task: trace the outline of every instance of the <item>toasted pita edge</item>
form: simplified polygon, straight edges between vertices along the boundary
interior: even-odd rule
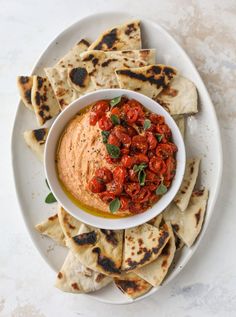
[[[49,237],[53,240],[60,245],[65,246],[65,237],[60,225],[59,221],[58,216],[57,214],[54,214],[42,222],[36,225],[35,224],[35,229],[42,234],[45,235]]]
[[[26,143],[32,150],[41,161],[43,161],[44,151],[45,144],[49,129],[47,128],[39,128],[41,129],[29,130],[25,131],[23,134],[24,139]]]
[[[28,109],[33,111],[34,110],[32,105],[31,98],[31,93],[33,82],[33,77],[31,76],[17,76],[17,85],[20,95],[21,99],[23,103]]]

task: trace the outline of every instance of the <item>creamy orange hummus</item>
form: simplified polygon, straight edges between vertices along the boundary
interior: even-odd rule
[[[73,195],[78,201],[87,207],[111,214],[109,210],[109,206],[101,200],[97,194],[94,194],[88,190],[87,185],[89,181],[93,176],[96,170],[101,167],[108,167],[111,171],[114,167],[107,162],[105,158],[107,154],[105,146],[102,142],[101,132],[97,126],[91,126],[89,123],[89,111],[79,114],[68,124],[60,140],[56,157],[57,166],[59,179],[69,193]],[[124,216],[130,212],[118,211],[116,213],[117,216]]]

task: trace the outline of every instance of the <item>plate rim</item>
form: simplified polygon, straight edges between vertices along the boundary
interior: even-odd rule
[[[66,27],[54,37],[42,51],[36,59],[30,74],[32,75],[37,67],[38,63],[53,43],[71,29],[72,29],[79,23],[83,23],[88,19],[107,16],[110,15],[122,15],[128,19],[139,19],[150,24],[155,28],[159,28],[164,35],[177,46],[183,56],[190,64],[197,77],[197,78],[201,85],[201,89],[208,100],[208,104],[210,104],[213,116],[212,120],[214,123],[216,136],[218,140],[219,151],[218,156],[219,165],[217,181],[216,183],[214,196],[212,197],[211,210],[209,217],[208,223],[204,225],[197,240],[191,248],[191,252],[184,259],[181,267],[176,267],[168,281],[163,283],[161,287],[153,287],[152,290],[140,297],[133,300],[124,296],[124,300],[119,302],[114,302],[110,300],[105,300],[98,295],[94,296],[94,294],[84,294],[100,302],[108,304],[119,305],[129,304],[143,300],[148,297],[154,295],[158,290],[162,289],[174,279],[192,258],[198,248],[200,243],[205,235],[212,218],[212,214],[214,213],[214,208],[216,204],[222,180],[223,170],[223,154],[222,139],[219,124],[214,106],[205,84],[192,60],[174,37],[161,25],[151,19],[138,15],[134,15],[120,10],[116,11],[104,11],[85,16],[72,23]],[[21,100],[18,103],[17,109],[15,113],[14,121],[12,126],[11,139],[11,166],[12,164],[14,182],[18,204],[26,228],[33,244],[41,256],[51,269],[55,272],[48,258],[43,253],[37,244],[37,238],[33,236],[32,229],[28,220],[25,216],[23,202],[20,196],[19,184],[17,184],[17,178],[16,165],[14,157],[14,138],[17,121],[17,117],[19,112]]]

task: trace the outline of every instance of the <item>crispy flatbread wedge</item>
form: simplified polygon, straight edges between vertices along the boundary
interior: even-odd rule
[[[112,281],[112,279],[106,276],[101,273],[96,272],[88,268],[81,264],[77,256],[71,251],[69,251],[64,263],[57,276],[55,286],[61,290],[65,292],[76,293],[85,293],[92,292],[98,290],[102,288]]]
[[[56,214],[43,221],[42,223],[38,224],[35,226],[36,230],[40,232],[40,233],[49,237],[53,240],[60,245],[65,246],[65,237],[60,225],[58,217],[58,215]]]
[[[149,263],[155,260],[161,253],[163,249],[167,243],[170,237],[169,227],[163,225],[163,228],[159,229],[152,225],[145,223],[145,224],[132,228],[125,230],[125,235],[123,255],[122,270],[127,272],[128,271],[132,271]]]
[[[180,188],[177,194],[174,199],[175,204],[176,204],[181,211],[184,211],[187,207],[194,187],[196,182],[199,170],[200,160],[201,159],[195,158],[191,158],[193,159],[188,159],[186,162],[185,172],[183,180]]]
[[[36,117],[37,121],[40,126],[42,125],[47,121],[51,119],[59,113],[60,109],[49,81],[46,77],[37,76],[33,76],[33,83],[31,93],[31,100],[32,104]]]
[[[142,44],[141,43],[141,38],[140,23],[139,19],[134,21],[128,21],[130,22],[115,27],[107,30],[100,35],[97,40],[94,41],[89,48],[89,50],[101,50],[106,51],[110,50],[111,51],[135,49],[141,49]]]
[[[163,89],[161,93],[157,96],[156,101],[162,105],[171,115],[186,114],[192,114],[198,112],[198,98],[196,86],[188,79],[182,76],[176,76],[171,83],[164,89]]]
[[[194,191],[191,196],[189,204],[186,210],[182,213],[179,209],[175,204],[171,204],[166,210],[163,214],[165,221],[169,221],[171,223],[174,230],[181,240],[189,247],[191,247],[198,235],[201,230],[205,214],[208,197],[208,192],[207,188],[202,190]]]
[[[58,216],[61,227],[67,241],[77,234],[79,230],[82,223],[67,212],[62,206],[58,205]]]
[[[128,69],[124,68],[115,70],[120,89],[122,88],[136,91],[145,95],[155,100],[157,96],[177,75],[177,69],[173,67],[165,65],[159,64],[152,65],[136,68]]]
[[[18,76],[17,79],[17,84],[20,95],[22,100],[24,104],[28,109],[33,110],[33,108],[31,100],[31,91],[33,83],[33,79],[32,76]]]
[[[95,88],[85,67],[83,62],[81,62],[80,54],[85,51],[88,47],[88,41],[82,40],[74,46],[67,54],[52,67],[48,67],[44,69],[45,72],[51,84],[57,100],[62,110],[73,101],[78,98],[82,95],[88,92],[95,90]]]
[[[116,68],[126,68],[139,67],[147,65],[154,61],[155,61],[155,50],[146,50],[120,51],[115,51],[107,52],[96,50],[91,51],[87,51],[81,54],[81,57],[92,80],[97,89],[106,88],[117,88],[119,87],[115,73]]]
[[[170,235],[170,239],[169,240],[163,249],[161,253],[157,259],[145,266],[137,269],[134,271],[138,276],[142,278],[148,282],[153,286],[157,286],[161,284],[164,279],[173,260],[176,249],[175,243],[175,239],[173,231],[171,226],[170,223],[167,223]]]
[[[117,230],[115,231],[111,230],[99,229],[90,227],[84,224],[82,224],[77,235],[72,237],[68,242],[69,246],[72,250],[78,257],[79,261],[84,265],[96,271],[107,275],[114,276],[119,276],[122,260],[123,238],[123,230]]]
[[[136,274],[132,272],[128,273],[124,273],[119,277],[115,277],[114,280],[115,285],[120,289],[122,293],[133,299],[143,295],[149,291],[152,287],[149,283],[140,277]]]
[[[26,143],[32,150],[42,162],[43,160],[44,150],[45,144],[49,129],[47,128],[40,128],[42,129],[29,130],[25,131],[23,135]]]

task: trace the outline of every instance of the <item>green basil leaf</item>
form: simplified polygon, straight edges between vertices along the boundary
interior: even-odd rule
[[[49,190],[51,190],[49,185],[47,179],[45,179],[46,184]]]
[[[114,125],[119,125],[120,123],[120,118],[116,115],[112,114],[111,116],[111,120]]]
[[[161,141],[163,137],[163,134],[156,134],[156,135],[158,142],[162,142]]]
[[[110,135],[110,132],[108,131],[102,131],[101,133],[102,137],[102,141],[103,143],[107,143],[109,135]]]
[[[120,207],[121,203],[120,205],[120,200],[117,198],[116,198],[110,202],[109,207],[110,211],[113,213],[117,211]]]
[[[57,201],[52,192],[50,193],[49,193],[45,199],[45,203],[50,204],[56,202],[57,202]]]
[[[113,107],[117,105],[119,102],[120,104],[121,98],[123,96],[118,96],[120,97],[116,97],[111,100],[110,101],[110,106]]]
[[[138,177],[140,185],[143,186],[145,185],[146,175],[145,171],[143,169],[139,171]]]
[[[146,130],[151,127],[151,121],[149,119],[145,119],[144,122],[143,129]]]
[[[167,187],[162,183],[161,183],[156,190],[156,195],[164,195],[167,191]]]
[[[147,167],[147,164],[146,163],[142,163],[138,165],[134,165],[133,168],[134,172],[138,172],[142,170]]]
[[[106,144],[106,147],[107,151],[111,158],[118,158],[120,155],[120,148],[114,145],[110,144]]]

